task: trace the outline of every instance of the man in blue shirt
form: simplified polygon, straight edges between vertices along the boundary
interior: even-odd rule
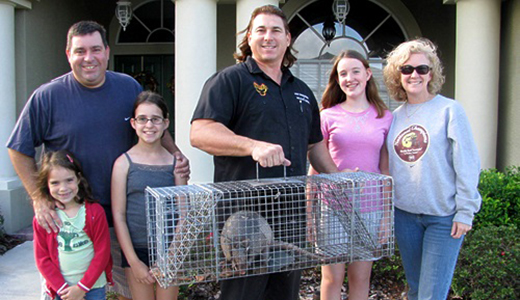
[[[43,151],[69,150],[77,157],[83,167],[85,175],[92,188],[94,195],[104,207],[110,227],[112,224],[112,216],[110,203],[110,187],[112,166],[115,159],[134,144],[135,132],[130,125],[129,120],[133,115],[133,105],[137,96],[142,90],[141,86],[131,77],[125,74],[107,71],[110,49],[107,43],[105,30],[100,24],[90,21],[82,21],[75,24],[69,29],[66,52],[72,71],[57,78],[39,87],[31,96],[21,114],[7,143],[8,151],[13,165],[33,201],[34,210],[38,223],[48,231],[57,231],[61,223],[52,205],[44,200],[34,198],[36,166],[35,156],[37,147],[43,145]],[[175,154],[178,164],[175,172],[189,176],[189,161],[181,154],[168,133],[163,137],[163,143],[168,150]]]

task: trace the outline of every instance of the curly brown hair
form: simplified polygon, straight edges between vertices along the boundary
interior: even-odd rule
[[[420,38],[410,41],[404,42],[397,46],[387,57],[387,65],[385,66],[383,71],[385,83],[390,97],[398,101],[407,101],[407,94],[401,84],[401,75],[400,68],[410,57],[414,53],[421,53],[426,55],[430,62],[431,74],[432,78],[428,84],[428,92],[433,95],[435,95],[439,93],[445,81],[442,64],[437,54],[437,47],[433,42],[425,38]]]
[[[73,171],[78,180],[78,193],[74,200],[82,205],[85,201],[90,203],[97,202],[93,197],[91,189],[86,179],[83,175],[82,167],[72,153],[66,150],[58,150],[44,153],[41,158],[39,171],[38,172],[36,183],[37,188],[32,196],[34,198],[44,199],[50,202],[54,203],[55,199],[51,196],[48,184],[48,178],[51,171],[57,167],[61,167]]]

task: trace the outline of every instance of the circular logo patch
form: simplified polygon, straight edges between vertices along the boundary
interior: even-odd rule
[[[394,141],[394,150],[398,157],[402,160],[408,163],[412,163],[416,162],[425,154],[428,149],[429,143],[429,135],[426,129],[422,125],[413,124],[399,133]]]

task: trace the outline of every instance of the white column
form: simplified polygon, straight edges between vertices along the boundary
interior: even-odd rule
[[[455,97],[464,107],[470,121],[475,138],[481,160],[482,169],[495,167],[496,159],[499,78],[500,25],[500,14],[501,0],[460,0],[456,2],[457,19],[456,28],[456,82]]]
[[[249,22],[252,13],[256,8],[261,6],[270,4],[272,5],[279,6],[279,0],[237,0],[236,7],[236,24],[237,32],[244,30],[247,26]],[[243,34],[239,34],[237,37],[237,47],[243,39]]]
[[[2,116],[0,131],[0,180],[4,182],[7,178],[16,176],[10,161],[5,144],[14,126],[16,119],[16,105],[15,82],[15,27],[14,12],[15,8],[13,4],[6,2],[0,1],[0,42],[0,75],[0,91],[2,91],[2,98],[0,108],[0,116]]]
[[[30,2],[24,1],[0,1],[0,90],[2,94],[0,100],[0,208],[0,212],[4,218],[4,228],[7,233],[11,234],[25,227],[30,226],[33,214],[32,206],[27,200],[27,196],[21,182],[17,176],[11,163],[5,145],[8,139],[16,121],[15,64],[15,6],[21,8],[30,8]]]
[[[217,53],[216,40],[216,0],[175,0],[175,85],[176,89],[175,120],[176,143],[184,154],[190,159],[191,175],[190,183],[213,182],[213,161],[211,156],[191,146],[189,141],[190,121],[195,107],[198,101],[202,87],[209,76],[216,72],[216,57]]]

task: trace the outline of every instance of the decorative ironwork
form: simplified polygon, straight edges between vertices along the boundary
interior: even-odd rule
[[[333,9],[334,14],[338,22],[342,24],[345,24],[346,18],[348,14],[350,9],[350,5],[348,0],[334,0],[332,9]]]
[[[118,20],[124,31],[126,30],[126,28],[129,24],[132,17],[132,11],[131,2],[129,1],[118,1],[116,4],[116,8],[115,13]]]

